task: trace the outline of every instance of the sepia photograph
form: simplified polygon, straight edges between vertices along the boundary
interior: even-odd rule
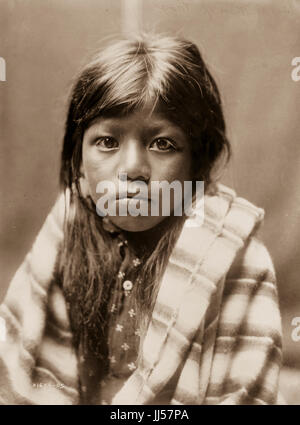
[[[190,420],[188,406],[210,405],[300,405],[300,0],[0,0],[0,318],[0,405],[109,405],[109,419],[137,422],[172,420]],[[140,410],[150,404],[154,410]]]

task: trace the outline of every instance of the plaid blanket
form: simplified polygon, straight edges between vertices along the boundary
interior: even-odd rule
[[[265,247],[255,236],[263,217],[263,211],[242,198],[237,197],[233,190],[218,184],[216,192],[205,195],[205,211],[203,225],[196,227],[184,226],[180,236],[173,250],[163,277],[149,327],[142,347],[137,368],[114,397],[113,404],[150,404],[172,382],[175,388],[170,404],[273,404],[277,402],[278,380],[282,356],[281,337],[281,319],[278,306],[278,297],[273,264]],[[6,339],[0,342],[0,404],[79,404],[79,386],[77,357],[72,345],[72,337],[64,297],[55,280],[54,274],[57,251],[63,236],[63,221],[65,209],[64,195],[61,195],[46,220],[31,250],[14,276],[0,310],[0,315],[6,326]]]

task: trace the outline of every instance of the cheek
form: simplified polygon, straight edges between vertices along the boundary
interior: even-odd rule
[[[176,180],[183,181],[192,179],[191,168],[191,157],[190,153],[185,155],[181,155],[174,159],[167,162],[163,168],[161,168],[160,173],[163,177],[159,180],[166,180],[170,182]]]
[[[96,193],[96,188],[98,183],[105,180],[111,180],[111,174],[110,176],[111,166],[104,161],[99,160],[96,155],[94,155],[91,151],[83,149],[82,156],[82,170],[86,180],[89,187],[89,191],[94,201],[98,196]]]

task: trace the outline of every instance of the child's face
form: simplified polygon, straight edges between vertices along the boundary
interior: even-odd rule
[[[115,185],[117,197],[120,180],[120,173],[126,173],[128,189],[135,181],[143,181],[147,184],[149,199],[151,195],[151,182],[158,181],[166,181],[170,183],[177,180],[183,185],[184,181],[191,180],[191,154],[189,140],[183,131],[174,123],[168,120],[163,114],[147,109],[140,111],[134,112],[125,116],[97,119],[84,131],[82,150],[82,170],[88,184],[88,190],[96,205],[101,195],[96,192],[97,183],[104,181],[110,181]],[[148,230],[159,224],[166,218],[159,208],[159,215],[151,215],[150,200],[143,201],[149,208],[149,214],[136,216],[129,215],[125,216],[118,215],[118,207],[134,200],[130,199],[114,200],[117,210],[117,215],[109,215],[111,221],[123,230],[135,232]],[[174,200],[170,200],[171,212],[174,208]],[[139,189],[135,189],[133,194],[139,193]]]

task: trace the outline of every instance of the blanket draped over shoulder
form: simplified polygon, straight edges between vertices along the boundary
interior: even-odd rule
[[[204,221],[201,226],[190,226],[193,216],[186,222],[174,248],[163,276],[153,312],[136,369],[114,397],[113,404],[150,404],[161,391],[177,376],[170,404],[276,404],[278,393],[278,380],[282,356],[281,335],[281,319],[278,306],[278,297],[274,269],[268,251],[255,235],[265,212],[244,199],[237,197],[234,191],[220,184],[216,191],[204,197]],[[13,278],[0,309],[0,317],[5,333],[0,341],[0,404],[79,404],[79,385],[77,356],[72,344],[72,336],[63,293],[55,281],[54,271],[58,249],[63,237],[63,223],[65,208],[65,194],[61,194],[54,206],[37,237],[33,246]]]

